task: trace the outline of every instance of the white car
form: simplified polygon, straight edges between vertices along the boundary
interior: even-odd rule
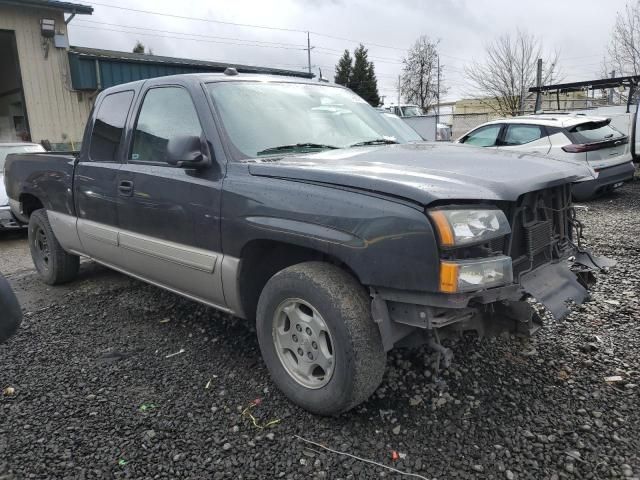
[[[561,159],[563,158],[586,161],[598,174],[597,179],[575,183],[572,190],[576,200],[585,200],[619,187],[626,181],[633,178],[635,171],[629,147],[629,137],[610,125],[610,118],[573,114],[555,113],[516,117],[492,121],[483,124],[470,131],[458,139],[457,143],[488,148],[496,148],[538,153]]]
[[[4,179],[4,165],[6,157],[11,153],[20,153],[43,152],[46,150],[40,145],[31,143],[0,143],[0,231],[12,229],[24,228],[26,226],[17,221],[11,212],[7,194],[5,190]]]

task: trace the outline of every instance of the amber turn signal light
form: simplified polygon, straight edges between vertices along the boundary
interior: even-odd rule
[[[454,246],[455,242],[454,235],[449,222],[443,211],[433,210],[429,214],[435,225],[437,230],[440,242],[440,245],[447,247]]]
[[[441,292],[446,293],[456,293],[458,289],[458,283],[459,265],[455,263],[441,262],[440,267],[440,271],[439,288]]]

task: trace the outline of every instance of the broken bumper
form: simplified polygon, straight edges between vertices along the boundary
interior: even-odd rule
[[[615,262],[604,257],[596,257],[589,252],[574,250],[571,256],[556,262],[545,264],[519,277],[518,281],[510,285],[473,292],[453,294],[402,291],[385,288],[371,288],[373,318],[380,328],[385,349],[388,350],[404,338],[412,338],[416,328],[429,332],[438,331],[444,333],[448,330],[459,331],[476,330],[479,334],[493,336],[505,331],[529,335],[535,332],[540,324],[537,314],[525,300],[527,296],[535,297],[557,319],[561,319],[568,314],[571,304],[582,304],[588,297],[588,290],[595,280],[593,272],[614,266]]]
[[[544,265],[521,277],[520,284],[523,291],[535,298],[546,307],[549,312],[557,319],[561,319],[569,313],[571,303],[582,304],[588,297],[588,288],[594,281],[592,272],[598,270],[605,269],[615,265],[615,262],[605,257],[596,257],[586,251],[582,251],[566,261]]]

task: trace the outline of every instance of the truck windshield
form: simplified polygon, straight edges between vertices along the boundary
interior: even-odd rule
[[[403,140],[407,142],[418,142],[422,141],[422,139],[415,130],[414,130],[406,123],[401,118],[394,114],[388,113],[382,113],[383,118],[388,122],[391,127],[396,133],[397,139],[402,143]]]
[[[206,85],[219,115],[226,134],[234,148],[234,156],[238,159],[254,158],[258,156],[320,151],[326,149],[344,148],[369,142],[382,145],[389,143],[404,143],[405,139],[399,137],[378,112],[357,95],[345,89],[323,85],[265,82],[219,82]]]

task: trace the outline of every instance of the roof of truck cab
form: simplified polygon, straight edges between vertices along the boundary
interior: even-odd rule
[[[550,126],[562,128],[569,128],[581,124],[591,122],[597,122],[606,121],[607,117],[583,115],[584,114],[574,114],[551,113],[545,114],[528,115],[516,117],[499,119],[487,122],[483,125],[503,123],[516,123]]]
[[[222,73],[189,73],[139,80],[121,84],[108,88],[103,91],[107,93],[140,87],[146,83],[152,83],[155,85],[168,85],[174,83],[180,79],[190,79],[195,80],[201,83],[228,82],[240,82],[244,81],[270,83],[292,83],[324,86],[338,88],[346,88],[337,84],[321,82],[315,80],[297,77],[291,77],[280,75],[275,75],[244,73],[239,73],[236,75],[229,75]]]

